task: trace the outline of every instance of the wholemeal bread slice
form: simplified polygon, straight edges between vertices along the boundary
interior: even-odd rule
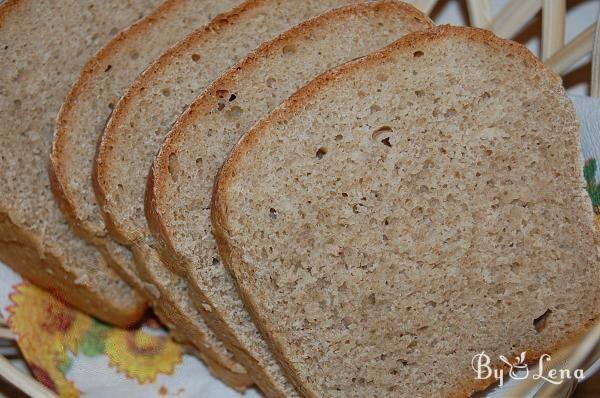
[[[83,71],[67,96],[57,118],[52,151],[50,155],[50,171],[52,186],[56,198],[67,218],[84,239],[98,246],[116,265],[116,271],[133,286],[139,288],[142,284],[135,272],[131,255],[126,248],[121,247],[108,236],[101,213],[95,199],[91,179],[93,161],[98,139],[115,103],[127,87],[147,66],[166,50],[194,30],[210,21],[218,14],[239,4],[242,0],[225,0],[216,2],[207,0],[167,0],[144,18],[115,37],[86,63]]]
[[[53,199],[50,188],[47,165],[52,138],[53,124],[62,100],[87,59],[111,37],[159,4],[159,0],[125,1],[55,1],[9,0],[0,7],[0,68],[3,72],[0,76],[0,157],[2,161],[0,200],[0,259],[36,284],[51,291],[70,304],[107,322],[122,326],[130,325],[139,319],[145,308],[143,300],[109,268],[98,251],[75,236]]]
[[[237,347],[267,370],[278,368],[270,351],[247,313],[230,277],[220,262],[211,233],[209,211],[212,186],[215,175],[229,151],[237,141],[242,133],[251,127],[255,121],[313,78],[330,68],[378,49],[408,33],[429,28],[432,24],[429,19],[413,7],[397,1],[385,0],[344,7],[319,16],[286,32],[273,41],[265,44],[210,85],[180,118],[165,142],[154,164],[147,194],[147,212],[150,225],[174,262],[182,264],[185,268],[191,292],[198,308],[203,309],[208,320],[230,346]],[[280,373],[266,372],[272,376]]]
[[[464,396],[489,382],[475,379],[470,360],[484,350],[498,367],[498,356],[528,350],[530,360],[567,342],[598,318],[600,308],[598,239],[581,173],[577,119],[558,77],[519,44],[497,38],[490,31],[445,26],[409,35],[380,52],[327,73],[300,90],[243,137],[226,162],[214,188],[213,222],[221,253],[245,301],[291,379],[305,396]]]

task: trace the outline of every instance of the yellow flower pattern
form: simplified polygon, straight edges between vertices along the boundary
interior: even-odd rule
[[[157,322],[151,319],[139,329],[125,330],[108,326],[64,304],[53,296],[29,283],[25,282],[16,286],[10,297],[13,304],[8,308],[9,315],[8,322],[9,326],[17,338],[17,343],[34,376],[42,383],[61,397],[79,397],[80,393],[72,382],[66,378],[75,356],[80,355],[91,357],[101,355],[107,355],[110,364],[126,376],[140,383],[153,382],[159,374],[172,374],[176,366],[182,362],[183,349],[155,326]]]
[[[16,287],[10,299],[15,304],[8,308],[9,315],[8,324],[17,338],[17,342],[34,376],[43,384],[61,397],[78,397],[79,393],[72,382],[65,379],[64,370],[69,367],[71,360],[69,352],[77,352],[78,339],[86,328],[91,325],[91,318],[80,314],[66,306],[49,294],[28,283],[22,283]]]
[[[111,364],[115,366],[120,371],[137,380],[141,383],[154,382],[158,373],[167,374],[172,374],[176,365],[181,362],[182,355],[181,346],[174,344],[166,335],[158,335],[152,334],[145,330],[141,329],[132,331],[114,330],[108,335],[105,344],[105,351],[110,359]]]

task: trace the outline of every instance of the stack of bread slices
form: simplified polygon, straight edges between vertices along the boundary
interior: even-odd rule
[[[240,392],[253,384],[267,397],[468,396],[494,380],[476,380],[471,368],[472,355],[485,351],[492,358],[528,350],[530,361],[572,340],[600,317],[600,257],[592,210],[584,189],[579,154],[579,125],[559,78],[522,46],[483,30],[435,25],[415,7],[396,0],[359,1],[347,0],[8,0],[0,6],[0,161],[0,260],[70,304],[106,322],[125,327],[136,323],[149,305],[177,339],[189,345],[215,375]]]

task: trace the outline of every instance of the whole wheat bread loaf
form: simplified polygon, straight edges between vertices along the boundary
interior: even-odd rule
[[[52,197],[47,166],[55,117],[66,94],[88,58],[111,37],[159,4],[159,0],[119,1],[66,0],[54,1],[9,0],[0,7],[0,120],[0,158],[3,162],[0,179],[0,258],[26,278],[57,295],[70,304],[107,322],[123,326],[129,325],[138,320],[144,311],[144,301],[109,268],[98,251],[75,236]]]
[[[50,160],[50,172],[53,191],[60,206],[67,218],[84,239],[98,246],[108,257],[118,273],[133,286],[139,289],[142,283],[136,275],[131,254],[127,253],[128,249],[121,247],[108,236],[101,213],[95,199],[91,178],[93,161],[99,137],[116,102],[123,92],[144,69],[162,53],[189,33],[213,19],[216,15],[239,4],[242,0],[227,0],[215,2],[207,0],[167,0],[144,18],[115,37],[87,62],[82,72],[68,94],[58,115]]]
[[[485,351],[498,367],[498,356],[529,350],[530,359],[556,349],[598,319],[600,307],[598,239],[581,172],[577,119],[558,77],[519,44],[497,38],[490,31],[446,26],[407,36],[382,51],[324,74],[303,88],[246,134],[228,158],[214,188],[212,216],[221,254],[253,316],[292,380],[305,396],[465,396],[490,381],[476,381],[470,364],[474,354]]]
[[[94,174],[95,190],[110,233],[120,242],[132,248],[137,259],[138,273],[151,277],[145,281],[154,284],[154,290],[160,293],[160,301],[168,302],[174,308],[188,299],[166,288],[175,281],[179,283],[180,276],[156,274],[156,268],[144,263],[145,254],[155,245],[143,214],[144,194],[147,177],[154,156],[176,118],[201,92],[207,85],[264,41],[270,39],[302,21],[336,7],[359,2],[354,0],[313,0],[302,2],[291,0],[252,0],[246,2],[231,12],[222,15],[205,27],[192,34],[164,54],[129,87],[115,107],[99,146]],[[238,360],[247,367],[253,378],[262,389],[269,393],[270,376],[253,359],[239,355]],[[237,346],[229,346],[231,351],[241,353]],[[184,314],[186,308],[178,308]],[[190,312],[189,317],[196,316]]]
[[[214,178],[226,156],[243,132],[248,130],[257,120],[298,89],[318,75],[332,67],[374,51],[408,33],[433,26],[428,18],[411,6],[392,0],[353,5],[331,11],[291,29],[272,41],[264,44],[210,85],[180,118],[165,142],[155,162],[149,182],[147,209],[150,225],[169,252],[172,260],[185,266],[189,287],[195,302],[230,347],[236,347],[244,355],[254,359],[266,372],[276,387],[283,393],[284,380],[268,347],[253,323],[236,291],[229,275],[221,264],[211,232],[209,209]]]

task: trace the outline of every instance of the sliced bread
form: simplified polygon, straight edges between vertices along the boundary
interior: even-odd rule
[[[9,0],[0,7],[0,108],[0,158],[2,162],[0,201],[0,259],[37,285],[50,290],[68,303],[109,323],[127,327],[140,318],[145,308],[143,299],[115,274],[97,250],[75,236],[52,196],[47,167],[55,117],[66,94],[85,63],[109,38],[141,17],[159,4],[160,0],[118,1],[66,0],[58,1]]]
[[[192,34],[164,54],[129,87],[115,108],[104,133],[98,150],[94,181],[96,192],[107,222],[107,228],[117,240],[133,249],[139,274],[147,276],[147,280],[160,295],[159,301],[168,302],[171,307],[185,313],[182,303],[188,298],[169,288],[169,284],[180,284],[178,276],[174,275],[166,281],[163,274],[157,274],[157,269],[144,261],[154,244],[143,214],[143,202],[147,175],[159,146],[177,117],[201,92],[207,85],[264,41],[271,39],[291,27],[309,18],[336,7],[359,2],[351,0],[313,0],[302,2],[291,0],[251,0],[232,11],[219,17],[204,28]],[[271,376],[252,358],[240,355],[243,351],[234,346],[228,346],[230,350],[239,354],[238,359],[246,366],[257,384],[268,393]],[[194,317],[195,313],[187,313],[187,317]],[[288,385],[286,391],[292,391]]]
[[[121,276],[139,291],[153,307],[157,315],[169,328],[172,335],[179,341],[193,345],[212,373],[234,388],[242,389],[253,383],[244,368],[234,360],[231,354],[215,336],[198,314],[189,315],[190,310],[186,306],[187,294],[181,293],[182,289],[169,285],[171,295],[178,298],[172,302],[160,300],[154,289],[144,279],[138,276],[130,250],[111,239],[107,234],[101,214],[95,200],[91,179],[93,160],[98,139],[115,103],[129,84],[157,57],[187,34],[214,18],[217,14],[239,4],[242,0],[229,0],[217,2],[202,0],[168,0],[150,14],[115,37],[90,60],[69,93],[58,115],[50,161],[50,173],[53,191],[62,210],[76,230],[84,238],[99,248]],[[154,265],[157,261],[147,256],[147,261]]]
[[[146,266],[140,270],[140,278],[144,281],[156,280],[161,282],[157,284],[146,283],[145,286],[152,296],[151,301],[158,317],[165,322],[171,333],[176,340],[189,344],[196,349],[195,354],[201,358],[213,374],[234,389],[242,391],[254,383],[254,381],[248,372],[234,357],[232,353],[223,343],[220,339],[207,325],[204,319],[191,304],[188,296],[187,285],[181,278],[174,277],[164,266],[156,251],[149,247],[139,247],[133,252],[138,262],[141,256]]]
[[[266,40],[270,40],[291,27],[324,11],[341,6],[361,2],[357,0],[310,0],[301,2],[294,0],[249,0],[231,12],[221,15],[205,27],[195,32],[165,53],[132,84],[117,103],[102,135],[97,152],[93,179],[96,195],[110,232],[119,242],[129,246],[145,239],[149,234],[144,214],[143,202],[148,172],[161,143],[177,118],[210,83]]]
[[[406,36],[384,50],[322,75],[299,91],[245,135],[228,158],[214,188],[212,215],[220,252],[254,318],[302,395],[316,397],[413,396],[464,396],[492,381],[476,380],[470,365],[474,354],[485,351],[499,367],[499,356],[529,350],[529,361],[566,343],[600,317],[600,258],[591,205],[585,191],[580,160],[578,126],[574,111],[559,78],[522,46],[477,29],[444,26]]]
[[[330,11],[289,30],[274,40],[263,45],[209,86],[180,118],[166,140],[154,164],[147,194],[147,212],[150,225],[174,262],[182,264],[186,269],[186,275],[193,300],[230,347],[237,347],[241,354],[252,358],[264,369],[276,387],[285,385],[277,380],[283,377],[266,343],[257,330],[236,291],[230,276],[220,262],[211,232],[209,208],[214,177],[229,152],[243,132],[247,131],[256,121],[313,78],[332,67],[374,51],[408,33],[429,28],[432,24],[429,19],[413,7],[395,0],[385,0],[359,4]]]
[[[95,199],[91,178],[93,161],[98,140],[115,103],[124,91],[147,66],[166,50],[189,33],[207,23],[220,13],[240,4],[242,0],[225,0],[216,2],[207,0],[167,0],[144,18],[116,36],[93,57],[89,60],[67,96],[58,115],[50,160],[50,172],[53,191],[60,206],[67,218],[84,239],[98,246],[107,256],[117,271],[133,286],[138,288],[143,284],[135,273],[132,256],[125,247],[121,247],[108,236],[101,213]]]

